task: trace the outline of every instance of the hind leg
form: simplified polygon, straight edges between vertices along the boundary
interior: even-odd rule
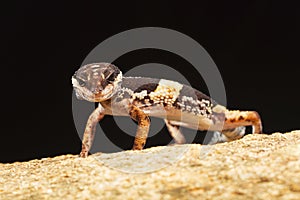
[[[170,121],[166,119],[164,120],[168,130],[170,134],[173,138],[174,139],[176,144],[182,144],[186,143],[185,137],[183,135],[180,130],[178,125],[172,125]]]
[[[243,137],[245,133],[245,127],[237,127],[237,128],[226,130],[220,131],[222,132],[216,131],[215,132],[214,130],[213,135],[209,143],[207,144],[213,144],[227,142],[239,139]]]
[[[242,126],[252,126],[252,133],[262,133],[262,123],[260,117],[258,113],[254,111],[240,111],[236,110],[238,111],[226,111],[225,114],[225,120],[223,130],[227,131],[225,130],[236,128]]]
[[[237,139],[242,138],[245,133],[245,126],[252,126],[252,133],[259,134],[257,133],[262,133],[262,123],[260,117],[258,113],[254,111],[237,111],[239,110],[233,111],[228,110],[224,113],[225,115],[225,120],[222,128],[221,131],[215,131],[213,136],[209,144],[214,144],[216,143],[232,141]]]

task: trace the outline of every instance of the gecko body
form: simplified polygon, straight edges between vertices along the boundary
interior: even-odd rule
[[[145,145],[149,130],[150,124],[150,117],[156,117],[164,119],[169,132],[177,144],[185,143],[185,139],[183,135],[180,131],[180,126],[198,130],[209,130],[214,131],[214,135],[212,139],[211,143],[225,142],[235,140],[241,138],[245,133],[245,126],[253,126],[253,133],[262,133],[262,124],[258,113],[254,111],[241,111],[237,110],[233,111],[229,110],[201,92],[189,86],[170,80],[142,77],[123,77],[121,71],[115,66],[109,63],[94,63],[83,66],[76,72],[72,78],[72,82],[77,98],[93,102],[99,102],[98,106],[92,113],[88,119],[83,138],[82,143],[81,157],[87,157],[92,144],[97,123],[106,115],[125,116],[129,116],[138,123],[136,134],[133,146],[133,150],[141,150]]]

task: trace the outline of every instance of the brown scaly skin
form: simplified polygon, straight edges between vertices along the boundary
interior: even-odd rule
[[[80,155],[80,157],[87,157],[89,151],[93,142],[94,137],[97,123],[104,117],[103,110],[103,108],[101,107],[97,107],[89,117],[85,130],[82,142],[82,149]]]
[[[150,121],[149,116],[146,115],[142,110],[135,106],[132,106],[132,107],[129,114],[131,118],[138,122],[138,126],[134,142],[133,149],[134,150],[142,150],[146,142],[146,138],[147,139],[150,126]]]
[[[94,63],[82,67],[76,72],[72,78],[72,83],[78,98],[93,102],[99,102],[99,105],[90,116],[87,123],[82,142],[82,149],[79,157],[87,157],[89,151],[93,142],[95,132],[97,123],[106,115],[128,116],[138,122],[138,126],[133,147],[134,150],[141,150],[145,145],[149,130],[150,124],[149,116],[163,118],[170,133],[177,144],[181,144],[185,143],[185,139],[179,128],[181,126],[194,129],[215,131],[210,144],[235,140],[241,138],[245,132],[245,126],[253,126],[253,133],[262,133],[262,125],[260,117],[258,113],[254,111],[241,111],[237,110],[233,111],[227,109],[199,91],[185,85],[172,81],[160,79],[137,77],[122,77],[122,72],[114,65],[107,63]]]

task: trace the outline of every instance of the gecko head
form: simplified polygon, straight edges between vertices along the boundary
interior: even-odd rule
[[[99,102],[104,101],[112,97],[119,90],[122,80],[122,73],[116,66],[109,63],[95,63],[91,64],[88,64],[81,67],[75,73],[72,78],[72,84],[75,90],[76,96],[77,98],[93,102]]]

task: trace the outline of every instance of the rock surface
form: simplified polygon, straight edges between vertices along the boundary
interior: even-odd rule
[[[127,151],[109,154],[95,154],[85,159],[80,158],[76,155],[65,155],[26,162],[18,162],[10,164],[0,164],[0,199],[116,199],[223,199],[300,199],[300,130],[285,134],[277,133],[270,135],[248,135],[237,141],[209,146],[194,144],[179,145],[162,147],[155,147],[141,151]]]

